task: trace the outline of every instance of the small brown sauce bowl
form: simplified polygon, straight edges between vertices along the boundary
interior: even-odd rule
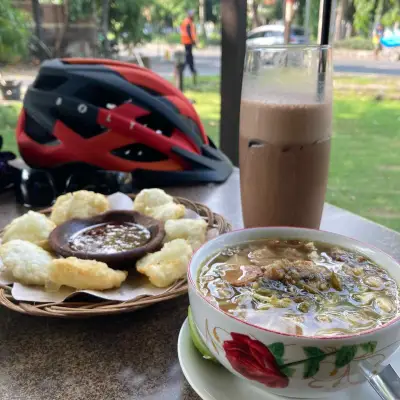
[[[56,227],[51,233],[49,237],[49,243],[54,252],[64,257],[76,257],[82,259],[91,259],[104,262],[111,268],[134,267],[136,260],[149,253],[159,250],[161,247],[162,241],[165,235],[164,226],[162,222],[134,211],[122,211],[118,210],[107,212],[88,219],[72,219]],[[107,253],[78,251],[71,248],[69,242],[72,236],[77,233],[90,227],[106,223],[133,223],[142,225],[150,231],[151,236],[149,241],[144,245],[131,250],[112,253]]]

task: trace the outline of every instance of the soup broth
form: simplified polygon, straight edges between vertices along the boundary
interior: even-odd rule
[[[358,333],[383,325],[395,317],[399,311],[399,289],[395,280],[382,268],[361,254],[324,243],[294,240],[285,240],[276,239],[249,242],[239,246],[226,248],[213,256],[201,267],[198,279],[199,290],[215,305],[227,313],[258,326],[285,333],[310,336],[333,336]]]

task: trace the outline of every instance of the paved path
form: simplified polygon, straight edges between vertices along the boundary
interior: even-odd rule
[[[363,60],[349,60],[339,59],[334,62],[334,68],[335,72],[356,74],[376,74],[383,75],[400,76],[400,62],[395,63],[384,60],[378,61],[365,59]],[[196,66],[201,76],[212,76],[219,75],[220,71],[220,53],[215,51],[195,50],[194,54]],[[173,61],[165,61],[161,55],[157,55],[154,51],[150,52],[144,50],[143,53],[150,57],[151,68],[156,72],[167,79],[173,77]],[[8,70],[2,71],[4,79],[11,79],[22,80],[25,87],[31,84],[37,72],[36,69],[21,71]],[[184,74],[189,75],[188,68]],[[122,54],[122,59],[128,58]]]
[[[352,57],[343,57],[342,52],[338,51],[336,59],[334,59],[334,72],[358,74],[378,74],[385,75],[400,76],[400,62],[391,62],[386,59],[376,61],[370,58],[356,59]],[[219,47],[211,47],[203,50],[194,49],[194,54],[196,66],[200,74],[207,76],[219,75],[220,71],[220,63],[221,55]],[[173,67],[171,62],[167,62],[163,60],[163,56],[167,47],[161,45],[158,47],[154,45],[150,46],[149,45],[139,50],[140,53],[150,57],[151,61],[152,69],[161,75],[167,77],[173,76]],[[121,56],[124,56],[123,51]]]
[[[400,62],[394,63],[386,61],[356,60],[344,61],[346,60],[338,60],[334,62],[334,72],[357,74],[372,74],[385,75],[400,76]],[[220,57],[210,56],[205,57],[203,56],[195,55],[195,63],[200,75],[207,76],[219,75],[220,71]],[[165,62],[159,57],[151,57],[151,66],[154,71],[165,77],[173,77],[173,66],[171,62]],[[189,70],[185,73],[189,74]]]
[[[385,75],[400,76],[400,62],[379,61],[369,60],[353,60],[349,61],[341,60],[337,60],[334,64],[334,68],[335,72],[339,72],[357,74],[380,74]]]

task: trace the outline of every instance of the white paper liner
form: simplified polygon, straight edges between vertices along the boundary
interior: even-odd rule
[[[16,282],[15,282],[12,287],[11,293],[14,299],[20,301],[39,302],[37,303],[44,302],[54,303],[61,302],[64,300],[75,291],[74,289],[66,286],[61,287],[59,291],[55,292],[46,292],[44,288],[40,286],[36,286],[26,285]]]
[[[165,288],[158,288],[154,286],[149,282],[148,278],[143,275],[138,274],[134,271],[135,266],[126,281],[122,283],[120,288],[102,291],[90,290],[76,290],[72,288],[64,286],[57,292],[51,291],[46,291],[44,287],[25,285],[14,281],[11,275],[2,269],[1,260],[0,262],[0,284],[7,285],[14,283],[11,292],[14,299],[18,301],[22,301],[42,303],[56,303],[61,302],[79,293],[86,293],[105,300],[122,301],[134,300],[146,296],[155,296],[160,295],[168,291],[172,286]],[[109,196],[110,208],[114,210],[132,210],[133,201],[126,195],[119,192]],[[206,241],[218,236],[218,231],[215,227],[208,230]],[[186,209],[185,218],[199,219],[201,217],[192,210]]]
[[[61,302],[70,297],[79,293],[86,293],[105,300],[124,301],[133,300],[145,296],[156,296],[165,292],[170,288],[158,288],[152,285],[145,276],[138,276],[135,273],[122,284],[120,288],[116,289],[102,291],[90,290],[76,290],[72,288],[64,286],[57,292],[46,292],[42,286],[30,286],[19,283],[14,283],[12,289],[12,294],[13,298],[19,301],[40,302]]]

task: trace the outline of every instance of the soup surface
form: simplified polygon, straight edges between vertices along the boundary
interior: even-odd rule
[[[110,254],[119,252],[128,251],[144,245],[150,240],[151,234],[149,230],[142,225],[128,222],[121,223],[106,223],[90,227],[78,232],[69,239],[69,244],[72,249],[78,251],[84,251],[92,253],[106,253]]]
[[[251,241],[240,246],[226,248],[213,256],[201,267],[198,279],[198,284],[201,291],[211,302],[227,313],[261,327],[290,334],[303,335],[332,336],[358,333],[380,326],[394,318],[399,312],[399,289],[395,280],[382,268],[361,254],[322,243],[294,240],[276,240]]]

